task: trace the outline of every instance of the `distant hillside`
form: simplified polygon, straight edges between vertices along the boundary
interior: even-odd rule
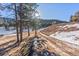
[[[41,26],[46,27],[53,24],[64,23],[69,23],[67,21],[63,21],[55,19],[41,19]]]
[[[67,21],[63,21],[55,19],[42,19],[41,18],[42,22],[50,23],[54,22],[52,23],[69,23]]]

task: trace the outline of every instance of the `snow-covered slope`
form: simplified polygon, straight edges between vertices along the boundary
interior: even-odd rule
[[[79,45],[79,30],[75,30],[78,29],[79,29],[79,23],[75,23],[77,24],[71,24],[63,26],[59,26],[59,29],[63,29],[63,31],[58,31],[50,35],[52,37],[60,40],[67,41],[67,42]],[[68,28],[71,28],[72,30],[75,29],[74,31],[68,31]],[[73,27],[74,28],[72,28],[72,27]],[[67,31],[64,31],[65,30]]]
[[[14,30],[6,31],[4,27],[0,27],[0,35],[7,35],[11,34],[16,33],[16,30]]]
[[[4,27],[0,27],[0,35],[9,35],[16,34],[16,30],[15,29],[11,30],[12,29],[13,27],[8,28],[11,29],[8,31],[6,31]],[[22,30],[25,32],[29,31],[26,29]],[[33,30],[31,29],[29,30],[31,31]]]

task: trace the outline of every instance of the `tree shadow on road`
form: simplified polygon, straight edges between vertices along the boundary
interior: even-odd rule
[[[18,46],[20,45],[16,42],[4,48],[0,48],[0,56],[2,56],[7,52],[13,48]],[[8,43],[9,43],[9,42],[8,41]],[[5,42],[5,44],[6,44],[6,43]]]

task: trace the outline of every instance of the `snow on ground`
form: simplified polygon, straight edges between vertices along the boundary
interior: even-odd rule
[[[76,24],[68,24],[64,26],[59,26],[59,30],[65,30],[65,31],[71,28],[72,30],[79,30],[79,23],[74,23]],[[72,29],[72,28],[73,28],[74,29]]]
[[[58,31],[50,35],[50,37],[56,38],[56,39],[62,40],[62,41],[66,41],[66,42],[72,43],[77,45],[79,45],[79,30],[75,30],[75,31],[69,31],[68,33],[67,31]],[[76,28],[79,28],[79,24],[78,23],[77,24],[69,24],[69,25],[62,26],[62,27],[67,27],[67,28],[76,27]],[[61,26],[60,26],[61,27]]]
[[[65,28],[65,27],[69,28],[74,27],[79,28],[79,23],[74,23],[76,24],[68,24],[64,26],[60,26],[60,27]]]
[[[70,32],[57,32],[51,35],[50,36],[60,40],[66,41],[72,43],[79,45],[79,31],[72,31]]]
[[[5,27],[0,27],[0,35],[7,35],[11,34],[16,33],[16,30],[13,30],[7,31],[3,28]]]
[[[14,27],[11,27],[9,31],[6,31],[4,27],[0,27],[0,35],[15,35],[16,31],[16,30],[12,28]],[[26,29],[22,31],[25,31],[23,32],[29,31]],[[29,30],[31,31],[33,30],[31,29]],[[12,29],[13,29],[13,30],[12,31]]]

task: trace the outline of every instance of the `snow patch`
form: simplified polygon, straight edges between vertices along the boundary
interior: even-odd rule
[[[76,24],[67,24],[63,26],[59,26],[58,31],[50,35],[50,37],[56,38],[56,39],[68,42],[74,44],[76,44],[76,48],[77,46],[79,49],[79,23],[74,23]]]
[[[11,26],[9,31],[6,31],[4,27],[0,27],[0,35],[13,35],[11,34],[15,35],[16,34],[16,30],[15,29],[14,30],[13,27],[12,27]],[[29,29],[24,29],[23,32],[27,32],[28,30]],[[32,31],[32,29],[29,30]],[[13,29],[13,30],[11,30],[12,28]]]
[[[74,23],[76,24],[68,24],[64,26],[58,26],[61,28],[66,28],[77,27],[75,28],[79,29],[79,23]]]
[[[69,42],[75,44],[79,45],[79,29],[78,31],[74,31],[66,32],[57,32],[49,36],[60,40],[61,40]]]
[[[7,35],[11,34],[16,33],[16,30],[14,30],[6,31],[4,27],[0,27],[0,35]]]

